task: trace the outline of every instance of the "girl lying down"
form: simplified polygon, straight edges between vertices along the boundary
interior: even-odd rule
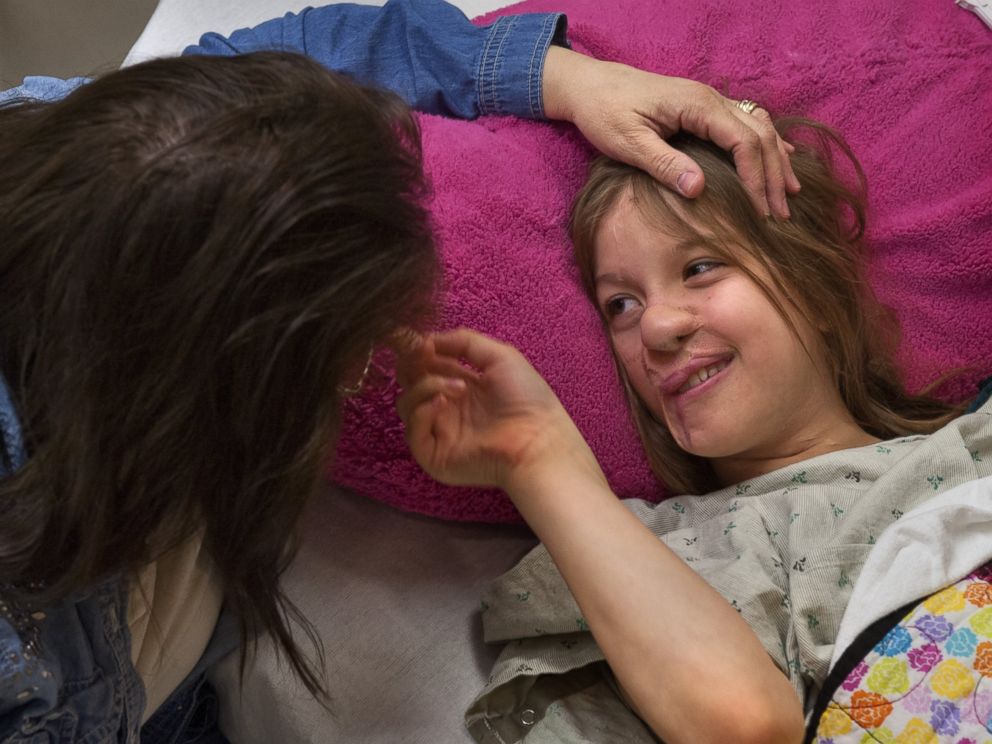
[[[550,388],[517,350],[465,329],[427,337],[400,360],[401,410],[413,455],[431,475],[446,483],[496,486],[506,491],[543,544],[496,583],[483,602],[486,641],[509,643],[482,694],[468,713],[468,726],[479,742],[790,742],[799,742],[826,677],[840,620],[869,550],[883,531],[911,508],[952,487],[992,473],[992,404],[971,413],[902,388],[893,359],[897,331],[863,278],[864,197],[860,167],[839,137],[810,122],[778,122],[780,133],[810,132],[791,158],[802,191],[789,197],[790,221],[759,217],[726,155],[702,142],[684,137],[676,145],[703,167],[708,189],[694,202],[680,199],[634,168],[606,160],[596,162],[573,210],[572,235],[583,282],[603,319],[646,451],[659,478],[684,495],[655,505],[616,499],[586,443]],[[898,616],[885,639],[911,637],[882,667],[856,678],[851,707],[830,707],[819,730],[824,741],[860,741],[866,732],[927,742],[956,720],[953,741],[985,728],[964,703],[981,667],[964,656],[955,661],[960,684],[932,685],[933,703],[906,712],[897,706],[913,674],[942,662],[932,634],[909,634]],[[829,167],[829,150],[841,150],[858,174],[858,188],[847,188]],[[958,622],[985,605],[961,601]],[[922,668],[914,646],[924,646],[931,666]],[[991,589],[978,573],[970,581]]]

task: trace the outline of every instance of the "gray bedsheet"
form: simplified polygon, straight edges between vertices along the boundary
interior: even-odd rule
[[[239,691],[236,654],[217,666],[211,677],[222,698],[222,729],[235,744],[309,743],[376,744],[458,744],[470,742],[461,714],[484,683],[499,650],[482,645],[479,598],[487,582],[510,567],[537,542],[526,528],[442,522],[401,512],[366,498],[330,487],[306,515],[303,548],[283,580],[288,593],[320,632],[326,651],[332,711],[325,711],[276,659],[271,643],[264,639],[243,688]]]

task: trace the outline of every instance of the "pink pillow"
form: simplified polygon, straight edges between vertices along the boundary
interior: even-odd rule
[[[973,394],[972,383],[992,368],[992,93],[982,61],[992,58],[992,33],[976,17],[951,3],[922,0],[881,4],[853,0],[784,6],[764,0],[691,0],[618,2],[529,0],[512,11],[568,11],[572,39],[577,49],[663,73],[699,79],[734,97],[756,99],[777,114],[800,113],[834,125],[846,136],[863,162],[871,189],[870,242],[873,249],[872,279],[882,299],[896,308],[904,324],[902,357],[909,386],[919,388],[947,369],[971,365],[972,373],[942,392],[953,399]],[[659,499],[664,492],[651,476],[629,417],[598,318],[579,287],[565,230],[568,207],[582,180],[590,151],[570,126],[489,118],[467,123],[422,116],[425,160],[435,191],[433,206],[446,271],[440,326],[470,326],[518,346],[547,379],[590,442],[618,496]],[[447,488],[429,479],[410,458],[394,408],[395,388],[391,383],[349,403],[333,478],[343,485],[406,510],[446,519],[500,522],[520,520],[508,499],[500,492]]]
[[[649,470],[627,413],[598,316],[579,288],[577,272],[572,265],[566,231],[567,209],[588,161],[585,148],[571,128],[496,118],[469,123],[424,116],[421,121],[428,168],[435,194],[432,209],[437,226],[445,271],[444,300],[439,324],[443,327],[469,326],[518,346],[550,383],[589,440],[619,494],[658,498],[660,491]],[[501,522],[519,519],[509,500],[498,491],[451,489],[433,481],[410,459],[403,437],[403,427],[393,409],[395,388],[375,389],[350,403],[334,476],[340,483],[403,508],[442,518]]]

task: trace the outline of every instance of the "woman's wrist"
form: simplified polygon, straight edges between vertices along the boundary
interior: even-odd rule
[[[545,116],[549,119],[574,122],[574,114],[570,102],[570,93],[581,85],[582,76],[581,71],[587,63],[597,61],[587,56],[564,47],[552,46],[548,50],[545,62],[542,84],[542,93]]]

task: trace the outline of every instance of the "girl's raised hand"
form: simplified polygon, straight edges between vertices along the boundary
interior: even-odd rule
[[[498,487],[509,491],[515,482],[537,469],[567,457],[580,442],[579,450],[588,450],[583,439],[551,389],[518,350],[473,331],[464,329],[418,338],[399,354],[398,377],[404,391],[396,406],[407,427],[406,439],[416,460],[433,478],[448,484]]]

